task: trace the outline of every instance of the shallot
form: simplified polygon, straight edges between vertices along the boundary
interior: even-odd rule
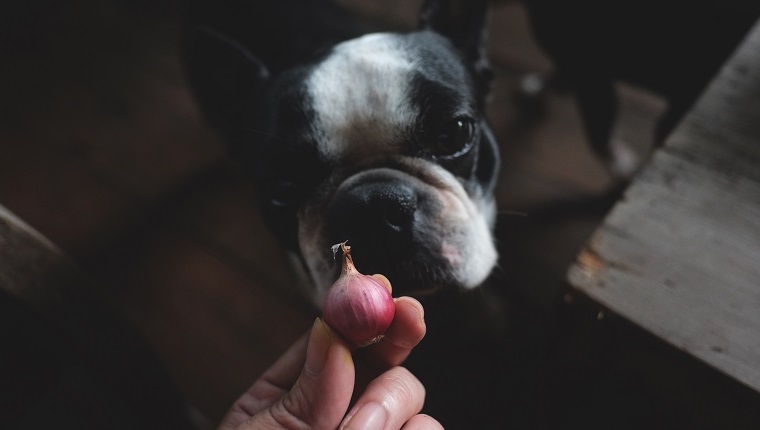
[[[395,305],[390,290],[380,281],[370,276],[361,274],[355,267],[351,256],[350,247],[344,242],[333,247],[333,251],[337,252],[339,246],[343,253],[341,275],[329,289],[324,300],[323,311],[324,321],[333,329],[351,343],[359,347],[366,346],[377,342],[381,339],[393,320],[395,312]]]

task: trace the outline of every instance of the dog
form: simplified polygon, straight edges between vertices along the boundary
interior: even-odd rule
[[[382,273],[392,281],[394,293],[422,297],[436,292],[470,290],[482,284],[498,262],[493,233],[497,208],[493,193],[500,166],[498,145],[484,115],[491,75],[485,49],[489,8],[487,0],[426,0],[422,5],[418,29],[410,32],[376,32],[352,35],[356,28],[342,19],[324,18],[332,2],[283,0],[287,8],[302,7],[300,26],[294,31],[292,22],[277,29],[276,18],[288,15],[276,6],[247,15],[277,34],[250,35],[259,28],[233,12],[233,19],[247,25],[225,28],[225,24],[204,22],[211,14],[196,14],[186,27],[183,55],[189,82],[208,121],[227,142],[230,155],[254,183],[262,214],[272,232],[294,256],[295,267],[309,286],[308,293],[318,306],[341,269],[330,246],[347,240],[358,269],[364,273]],[[310,19],[310,12],[323,14],[318,23]],[[329,22],[330,28],[321,32],[320,24]],[[254,9],[267,2],[251,2]]]

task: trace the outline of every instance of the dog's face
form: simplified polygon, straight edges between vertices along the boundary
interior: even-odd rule
[[[254,178],[266,220],[279,238],[297,254],[313,284],[317,303],[337,276],[340,268],[331,251],[331,245],[348,240],[357,268],[364,273],[382,273],[392,281],[395,294],[421,294],[444,288],[473,288],[485,280],[497,259],[491,233],[496,212],[492,193],[498,169],[497,146],[483,116],[485,77],[463,50],[442,34],[429,28],[408,34],[386,33],[371,34],[340,43],[307,62],[268,80],[258,93],[254,104],[243,112],[241,125],[232,134],[244,164]]]

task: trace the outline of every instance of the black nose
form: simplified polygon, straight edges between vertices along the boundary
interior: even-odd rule
[[[400,181],[392,181],[370,182],[358,185],[336,194],[329,209],[329,221],[334,238],[340,241],[349,240],[354,243],[361,242],[379,241],[386,244],[396,244],[403,245],[405,241],[410,240],[417,206],[417,195],[412,187]]]

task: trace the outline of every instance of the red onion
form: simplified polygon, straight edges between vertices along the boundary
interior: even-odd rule
[[[340,276],[327,292],[323,307],[323,316],[326,323],[348,341],[359,347],[367,346],[380,340],[392,322],[395,312],[395,305],[389,288],[375,278],[359,273],[355,267],[350,252],[350,247],[344,243],[332,247],[335,253],[339,247],[343,252],[342,272]]]

